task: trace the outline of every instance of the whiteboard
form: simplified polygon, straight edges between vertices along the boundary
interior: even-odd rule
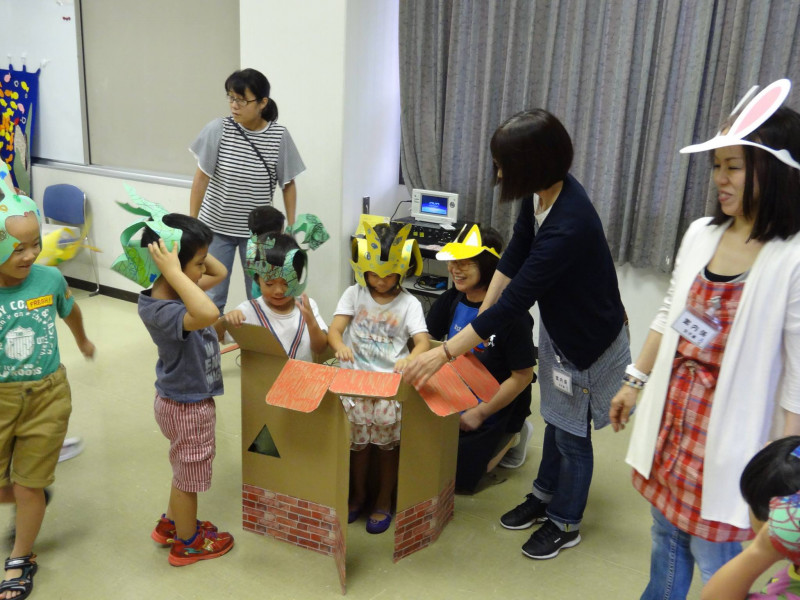
[[[39,106],[31,152],[32,157],[82,164],[87,164],[84,139],[85,122],[82,104],[82,81],[79,54],[78,20],[74,0],[0,0],[0,16],[4,25],[0,39],[0,62],[5,66],[10,64],[19,71],[24,64],[29,73],[41,68],[39,79]]]

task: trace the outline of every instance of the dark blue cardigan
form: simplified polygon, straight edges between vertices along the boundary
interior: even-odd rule
[[[485,340],[501,324],[530,309],[538,301],[542,322],[561,355],[581,371],[591,366],[616,338],[624,322],[624,309],[620,298],[616,273],[601,222],[584,189],[574,177],[568,174],[564,181],[563,188],[538,232],[534,236],[534,211],[532,198],[523,200],[512,238],[498,265],[498,271],[512,279],[496,304],[472,321],[472,327]]]

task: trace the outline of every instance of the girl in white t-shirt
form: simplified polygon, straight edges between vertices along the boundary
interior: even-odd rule
[[[427,329],[421,304],[414,296],[402,290],[401,281],[407,274],[421,270],[421,257],[415,240],[408,240],[410,225],[398,232],[388,225],[377,225],[374,230],[365,224],[365,239],[354,239],[352,266],[358,283],[348,288],[339,301],[329,333],[328,341],[343,368],[385,372],[401,372],[411,359],[429,348]],[[391,523],[391,501],[397,478],[401,415],[401,406],[396,400],[341,397],[351,425],[351,487],[348,522],[354,522],[362,511],[366,498],[368,468],[372,451],[376,447],[379,469],[378,494],[366,528],[369,533],[383,533]],[[413,351],[408,350],[408,340],[413,340]]]
[[[259,297],[244,302],[223,317],[229,325],[239,326],[245,323],[267,327],[282,345],[288,356],[300,360],[313,361],[313,354],[320,354],[327,346],[327,326],[320,315],[316,302],[303,293],[306,285],[307,255],[290,235],[275,233],[261,235],[248,245],[245,265],[249,275],[258,283],[261,293]]]

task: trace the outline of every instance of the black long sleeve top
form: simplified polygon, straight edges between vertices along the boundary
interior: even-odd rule
[[[624,309],[620,298],[615,268],[600,220],[583,187],[573,176],[567,174],[560,194],[538,231],[534,233],[534,211],[532,198],[524,199],[514,229],[513,236],[498,265],[498,270],[511,280],[496,304],[473,320],[472,325],[477,334],[486,339],[497,327],[523,312],[527,312],[538,301],[542,323],[562,357],[582,371],[591,366],[616,338],[624,322]]]

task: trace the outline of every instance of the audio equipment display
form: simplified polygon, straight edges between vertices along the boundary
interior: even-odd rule
[[[457,220],[458,206],[458,194],[454,193],[414,189],[411,196],[411,217],[419,221],[434,223],[455,223]]]

